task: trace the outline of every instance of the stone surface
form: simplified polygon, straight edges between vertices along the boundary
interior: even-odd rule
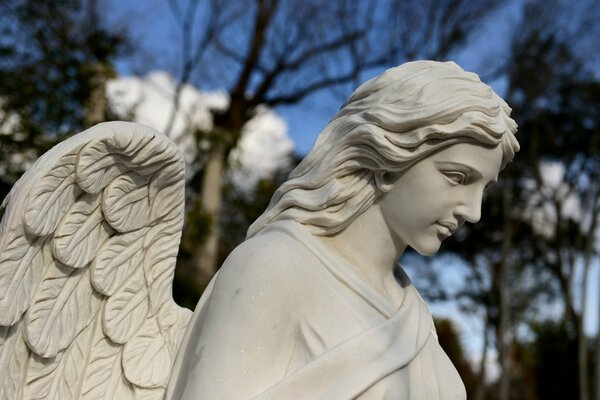
[[[184,164],[178,148],[159,133],[136,124],[117,122],[98,125],[60,144],[44,155],[17,183],[5,201],[5,212],[0,229],[0,399],[163,399],[175,356],[192,312],[176,305],[171,296],[173,274],[183,220],[184,194]]]
[[[0,230],[0,400],[24,398],[81,398],[168,399],[465,399],[461,379],[438,343],[429,310],[396,262],[408,246],[429,256],[464,223],[478,221],[483,193],[518,149],[509,107],[473,74],[465,72],[455,64],[420,61],[394,68],[360,86],[320,135],[313,149],[275,194],[266,212],[250,227],[247,240],[230,255],[201,298],[193,314],[172,302],[171,287],[183,216],[184,178],[182,158],[175,146],[158,133],[130,123],[103,123],[57,146],[39,160],[10,192]]]
[[[479,221],[483,193],[519,148],[514,135],[516,124],[509,118],[510,107],[474,74],[466,73],[454,63],[414,62],[392,69],[360,86],[320,135],[313,149],[274,195],[267,211],[249,228],[248,239],[231,254],[199,302],[175,364],[168,391],[168,399],[222,398],[227,399],[460,399],[467,398],[460,377],[438,343],[429,310],[396,262],[408,246],[429,256],[464,223]]]

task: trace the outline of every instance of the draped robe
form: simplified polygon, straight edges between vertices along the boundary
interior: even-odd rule
[[[431,316],[425,304],[402,270],[397,276],[403,299],[398,307],[368,285],[347,266],[349,261],[325,246],[302,225],[292,221],[281,221],[270,225],[261,233],[240,246],[225,263],[221,271],[213,280],[199,302],[179,352],[168,390],[168,399],[231,399],[276,400],[280,399],[375,400],[461,400],[466,399],[464,386],[457,372],[438,343]],[[235,293],[252,285],[252,277],[243,271],[254,272],[268,282],[270,298],[262,306],[277,302],[281,312],[272,313],[276,321],[284,314],[285,319],[269,328],[260,315],[265,312],[251,308],[241,316],[232,316],[236,321],[211,317],[211,301],[219,290],[227,291],[235,287]],[[256,351],[242,369],[235,361],[236,339],[245,340],[247,332],[278,347],[273,359],[259,364],[261,346],[244,345],[240,351]],[[239,329],[239,335],[219,337],[219,330]],[[240,262],[244,262],[241,272],[236,275],[235,270]],[[231,286],[222,280],[242,280]],[[251,295],[245,302],[252,302],[257,296]],[[240,375],[240,381],[235,378],[236,370]],[[263,295],[262,289],[252,293]],[[257,318],[247,318],[249,312]],[[248,373],[252,379],[242,379]]]

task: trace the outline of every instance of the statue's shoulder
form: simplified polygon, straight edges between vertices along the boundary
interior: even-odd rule
[[[288,235],[275,231],[269,231],[247,240],[238,246],[230,255],[224,263],[224,268],[235,268],[238,272],[246,268],[250,274],[254,274],[264,272],[269,272],[277,275],[283,273],[287,274],[291,273],[295,270],[304,268],[306,263],[309,252],[298,240]]]
[[[313,276],[306,271],[313,265],[311,254],[302,244],[290,236],[274,232],[268,232],[256,236],[242,243],[231,253],[222,266],[215,284],[215,293],[228,293],[235,296],[239,299],[254,300],[259,298],[272,300],[285,298],[292,302],[301,301],[306,296],[299,296],[302,292],[306,292],[306,287]]]

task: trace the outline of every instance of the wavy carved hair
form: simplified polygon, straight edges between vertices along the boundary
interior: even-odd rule
[[[491,148],[500,145],[503,150],[502,168],[511,161],[519,145],[514,135],[517,125],[510,117],[511,108],[490,87],[482,83],[476,74],[467,72],[452,62],[415,61],[388,70],[358,87],[318,137],[312,149],[274,194],[267,209],[249,228],[247,238],[252,237],[274,221],[291,219],[306,225],[315,235],[332,235],[342,230],[392,188],[394,183],[387,175],[401,173],[423,158],[457,143],[474,143]]]

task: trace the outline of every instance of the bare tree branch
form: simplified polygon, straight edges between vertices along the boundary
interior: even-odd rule
[[[212,16],[202,35],[198,40],[194,51],[191,50],[192,37],[195,18],[199,5],[198,0],[190,0],[184,16],[174,0],[169,0],[173,14],[178,19],[182,32],[182,71],[177,83],[174,93],[173,100],[173,107],[166,126],[164,132],[168,136],[172,130],[180,105],[181,92],[183,88],[189,80],[192,73],[202,59],[203,55],[208,51],[210,43],[218,36],[218,32],[234,20],[239,14],[233,13],[228,18],[224,18],[222,6],[218,0],[212,0],[208,3],[212,11]]]
[[[263,45],[265,38],[266,31],[270,23],[278,4],[278,0],[256,0],[258,4],[258,10],[256,15],[254,29],[251,38],[251,44],[248,52],[245,58],[242,70],[231,92],[232,97],[237,96],[243,96],[248,86],[249,81],[254,68],[258,63],[261,51],[263,51]]]
[[[222,87],[227,87],[230,100],[226,110],[215,114],[213,120],[215,141],[210,152],[211,157],[225,157],[236,144],[243,127],[260,104],[271,106],[296,103],[317,91],[339,89],[350,83],[357,83],[369,69],[389,67],[407,61],[409,57],[425,55],[435,59],[457,48],[468,37],[476,23],[462,20],[480,18],[481,4],[498,0],[484,0],[477,2],[466,0],[376,0],[359,1],[333,0],[325,2],[320,0],[212,0],[213,19],[242,4],[244,13],[227,25],[210,22],[199,40],[194,55],[186,50],[182,62],[183,70],[175,98],[180,96],[181,87],[198,67],[202,57],[210,61]],[[173,6],[172,12],[185,22],[187,17]],[[191,30],[182,22],[182,35],[191,37]],[[215,186],[207,187],[204,183],[201,190],[220,190]],[[218,215],[211,215],[214,221],[218,221]],[[217,13],[217,4],[222,8]],[[429,14],[431,18],[420,18]],[[221,182],[218,178],[210,182]]]
[[[286,104],[290,104],[298,102],[307,96],[321,89],[335,85],[346,83],[350,81],[356,75],[356,71],[353,70],[345,74],[334,77],[328,77],[312,83],[299,90],[295,91],[294,93],[265,99],[264,104],[271,106]]]

